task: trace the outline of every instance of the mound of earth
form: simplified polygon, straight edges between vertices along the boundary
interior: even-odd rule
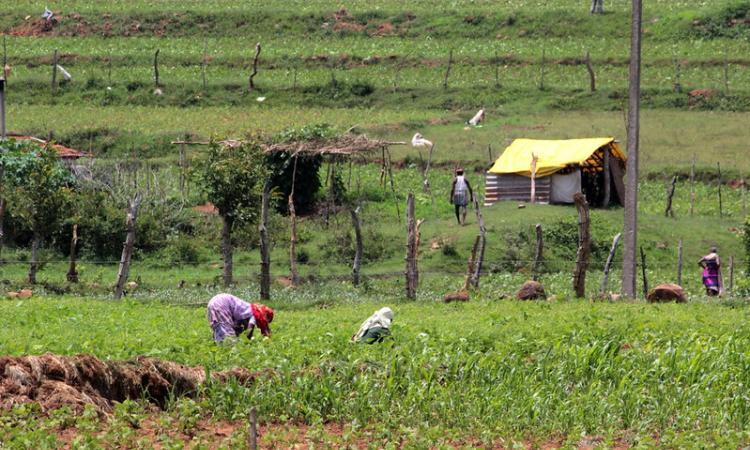
[[[152,358],[141,357],[128,361],[102,361],[92,355],[60,356],[48,353],[40,356],[0,357],[0,410],[9,408],[18,403],[37,402],[46,410],[67,406],[79,412],[87,405],[92,405],[100,412],[111,412],[113,402],[121,402],[125,400],[146,398],[162,407],[170,395],[179,396],[192,395],[206,379],[205,369],[200,366],[193,367]],[[211,379],[222,382],[232,378],[243,384],[250,385],[260,374],[247,369],[235,368],[226,371],[211,373]]]
[[[652,303],[665,302],[669,302],[674,301],[678,303],[686,303],[686,297],[683,288],[676,284],[667,283],[658,285],[651,290],[647,295],[647,300]]]
[[[520,300],[526,300],[547,299],[546,294],[543,285],[537,281],[529,280],[524,283],[516,295],[516,298]]]

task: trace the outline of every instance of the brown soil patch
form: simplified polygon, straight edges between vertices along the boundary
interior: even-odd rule
[[[372,32],[371,35],[377,37],[390,36],[395,34],[395,28],[390,22],[385,22],[378,25],[377,29]]]
[[[205,381],[205,369],[199,366],[192,367],[152,358],[140,357],[130,361],[102,361],[92,355],[60,356],[48,353],[40,356],[0,357],[0,410],[9,409],[20,403],[38,402],[44,410],[56,409],[67,406],[76,411],[82,411],[86,405],[92,405],[100,412],[110,412],[114,401],[121,402],[127,399],[139,399],[145,397],[162,408],[171,392],[177,396],[194,394],[198,386]],[[237,368],[211,374],[212,380],[225,381],[233,378],[244,384],[251,384],[260,373]]]
[[[48,35],[52,34],[54,27],[58,22],[55,20],[49,22],[41,18],[34,18],[25,21],[21,24],[8,30],[8,34],[12,36],[29,37],[35,37]]]
[[[210,215],[217,215],[219,211],[218,210],[212,203],[208,202],[204,204],[196,206],[193,209],[198,212],[203,214]]]

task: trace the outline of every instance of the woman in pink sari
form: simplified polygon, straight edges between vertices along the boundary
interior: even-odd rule
[[[703,283],[706,289],[706,294],[709,296],[716,296],[720,294],[722,288],[722,284],[720,268],[720,259],[717,253],[717,247],[710,247],[710,253],[702,257],[698,263],[703,269]]]

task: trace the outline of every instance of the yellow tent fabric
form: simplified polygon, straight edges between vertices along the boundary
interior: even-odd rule
[[[538,155],[537,170],[537,177],[542,177],[550,175],[571,164],[596,164],[589,158],[600,148],[609,144],[612,156],[625,161],[625,156],[613,138],[597,138],[562,140],[548,140],[516,139],[511,144],[496,161],[488,172],[498,174],[519,174],[531,177],[531,170],[532,154]]]

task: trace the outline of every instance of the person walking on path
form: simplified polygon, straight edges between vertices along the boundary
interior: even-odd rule
[[[366,343],[371,344],[377,342],[381,342],[388,336],[390,336],[390,326],[394,316],[393,312],[389,307],[384,307],[377,311],[363,323],[357,333],[352,336],[351,341],[359,343]]]
[[[469,183],[465,178],[463,168],[457,168],[455,172],[455,177],[452,184],[451,193],[451,200],[454,205],[456,218],[459,225],[465,225],[466,222],[467,206],[469,202],[473,202],[473,192]]]
[[[263,336],[271,337],[270,323],[273,321],[274,313],[272,309],[262,304],[252,304],[232,295],[226,293],[222,293],[213,297],[208,304],[208,321],[213,333],[214,342],[223,342],[227,337],[232,341],[248,329],[247,338],[251,339],[255,326],[259,328]]]
[[[716,296],[720,294],[723,287],[722,284],[720,267],[721,267],[720,259],[717,253],[717,247],[711,247],[709,253],[701,258],[698,263],[703,269],[703,283],[706,289],[706,294],[709,296]]]

